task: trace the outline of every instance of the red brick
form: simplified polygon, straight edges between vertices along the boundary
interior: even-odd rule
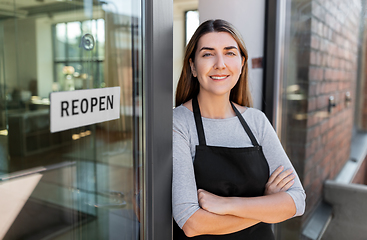
[[[312,81],[321,81],[323,78],[323,69],[321,68],[314,67],[310,67],[309,72],[309,79]]]
[[[318,25],[318,35],[322,36],[323,28],[323,23],[319,22]]]
[[[331,69],[325,69],[324,74],[324,79],[326,80],[330,80],[332,75],[331,73]]]
[[[311,157],[315,153],[317,145],[316,147],[316,144],[318,144],[314,141],[313,141],[307,146],[306,147],[305,158],[307,159]]]
[[[319,22],[314,18],[312,18],[311,21],[311,28],[312,32],[317,34],[318,32],[318,24]]]
[[[317,91],[317,84],[313,84],[311,83],[309,84],[308,93],[310,97],[318,94]]]
[[[316,108],[316,98],[309,98],[308,101],[308,112],[314,111]]]
[[[310,114],[308,114],[307,123],[307,127],[310,127],[315,125],[318,121],[317,120],[317,116],[316,118],[315,114],[308,113]]]
[[[328,98],[326,96],[322,95],[323,96],[318,96],[317,99],[317,107],[318,109],[322,109],[326,107],[327,107],[328,103]]]
[[[311,51],[310,56],[310,64],[312,65],[316,65],[317,64],[316,53],[315,51]]]
[[[312,35],[314,36],[311,36],[311,48],[315,49],[316,50],[320,49],[320,39],[316,36]]]
[[[325,133],[329,128],[329,126],[328,121],[324,121],[320,126],[321,126],[321,130],[320,128],[321,133]]]
[[[329,27],[326,25],[324,25],[323,32],[323,36],[324,38],[328,38]]]
[[[306,173],[303,180],[303,184],[304,188],[309,188],[311,184],[311,175],[310,173]]]

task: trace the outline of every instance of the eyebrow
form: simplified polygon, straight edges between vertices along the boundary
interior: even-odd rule
[[[212,51],[216,49],[208,47],[207,47],[203,47],[199,50],[201,51],[203,50],[207,50]],[[226,50],[237,49],[238,51],[237,47],[233,46],[228,46],[223,49]]]

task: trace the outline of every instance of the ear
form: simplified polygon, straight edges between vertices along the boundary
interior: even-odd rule
[[[242,68],[244,66],[246,58],[243,56],[242,57]]]
[[[191,71],[194,77],[197,77],[197,73],[195,67],[195,66],[191,58],[189,60]]]
[[[246,58],[243,56],[242,57],[242,61],[240,75],[242,72],[242,70],[245,63]]]

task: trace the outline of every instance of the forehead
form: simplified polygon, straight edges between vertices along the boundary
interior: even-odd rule
[[[203,47],[207,47],[214,48],[222,49],[228,46],[234,46],[238,48],[237,42],[236,41],[232,36],[230,33],[224,32],[211,32],[204,35],[199,39],[198,43],[197,50],[199,50]]]

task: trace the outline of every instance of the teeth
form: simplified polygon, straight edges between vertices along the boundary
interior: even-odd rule
[[[212,76],[211,77],[212,79],[219,80],[226,78],[227,76],[220,77]]]

